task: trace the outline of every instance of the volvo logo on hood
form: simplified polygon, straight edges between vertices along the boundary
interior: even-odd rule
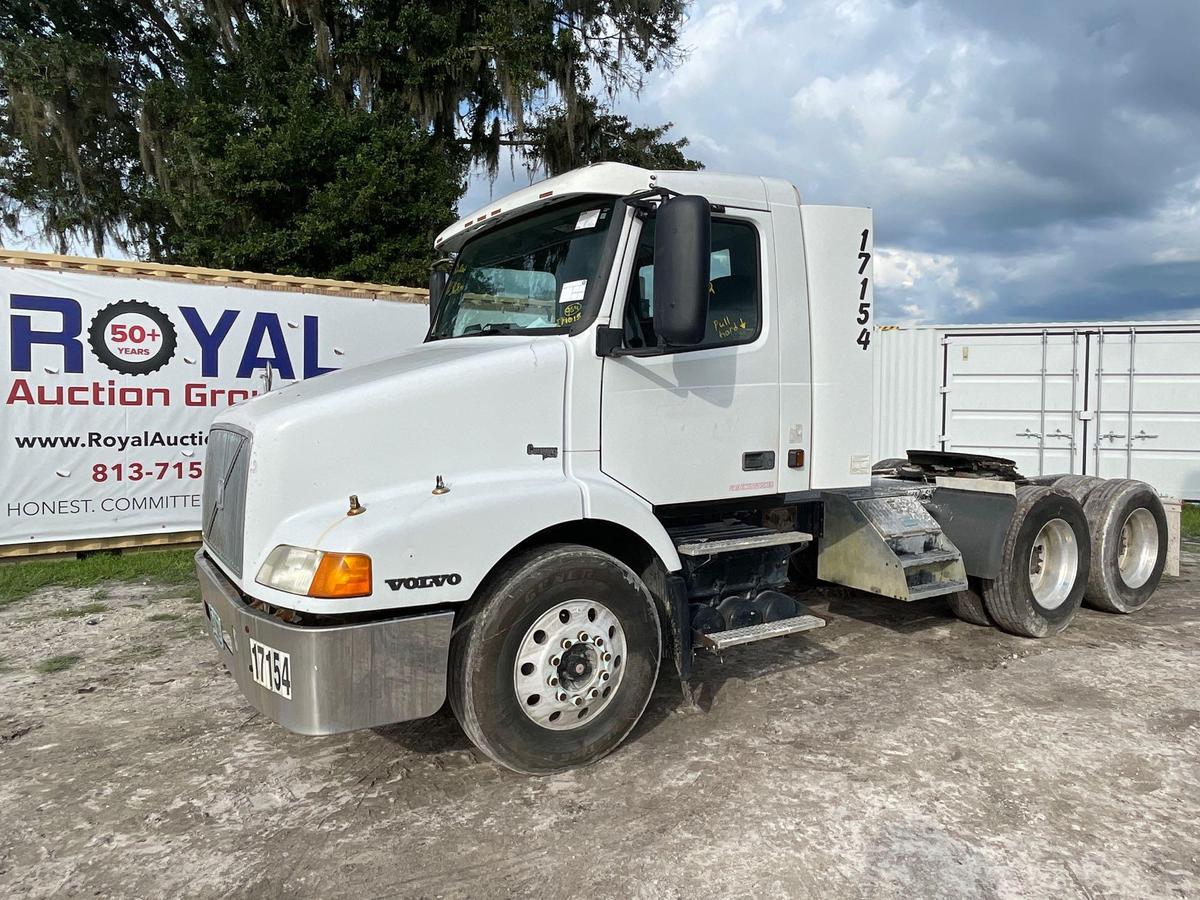
[[[462,580],[461,574],[456,573],[387,579],[386,583],[393,591],[429,588],[447,585],[458,585]]]

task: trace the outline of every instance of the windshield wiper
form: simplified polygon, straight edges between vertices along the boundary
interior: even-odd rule
[[[512,323],[504,322],[494,322],[482,325],[479,329],[466,331],[459,337],[466,337],[490,334],[507,334],[519,330],[523,330]]]

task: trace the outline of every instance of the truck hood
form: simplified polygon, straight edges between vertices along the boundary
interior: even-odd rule
[[[497,335],[424,343],[408,349],[395,356],[297,382],[236,405],[221,413],[214,421],[232,424],[249,431],[282,426],[298,418],[309,418],[316,409],[339,405],[360,390],[382,390],[390,394],[405,380],[417,375],[432,376],[442,379],[472,368],[472,364],[491,367],[502,358],[529,356],[530,367],[538,368],[538,352],[547,352],[546,341]]]
[[[561,336],[524,337],[497,335],[427,343],[379,362],[330,373],[274,391],[223,412],[213,424],[235,426],[251,434],[244,531],[245,578],[251,582],[267,553],[281,542],[329,550],[353,550],[358,523],[381,516],[410,515],[414,497],[428,498],[438,475],[450,486],[543,475],[563,462],[528,453],[528,446],[562,448],[567,351]],[[351,493],[357,495],[369,514],[352,519],[346,516]]]

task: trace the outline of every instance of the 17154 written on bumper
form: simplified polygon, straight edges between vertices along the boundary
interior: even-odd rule
[[[234,584],[201,549],[196,556],[196,567],[213,642],[245,697],[261,713],[290,730],[304,734],[330,734],[425,717],[436,712],[445,700],[448,651],[454,612],[439,612],[344,626],[294,626],[249,607]]]

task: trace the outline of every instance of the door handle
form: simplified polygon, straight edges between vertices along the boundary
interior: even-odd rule
[[[771,470],[775,469],[775,455],[774,451],[755,451],[742,453],[742,467],[743,471]]]
[[[1118,433],[1110,430],[1108,433],[1097,436],[1101,439],[1107,439],[1111,441],[1120,438],[1124,438],[1126,435],[1122,433]]]
[[[1156,439],[1160,436],[1156,434],[1147,434],[1144,430],[1140,430],[1138,434],[1133,435],[1133,439]]]
[[[1016,433],[1017,436],[1022,437],[1040,438],[1042,434],[1033,432],[1027,427],[1023,432]]]

